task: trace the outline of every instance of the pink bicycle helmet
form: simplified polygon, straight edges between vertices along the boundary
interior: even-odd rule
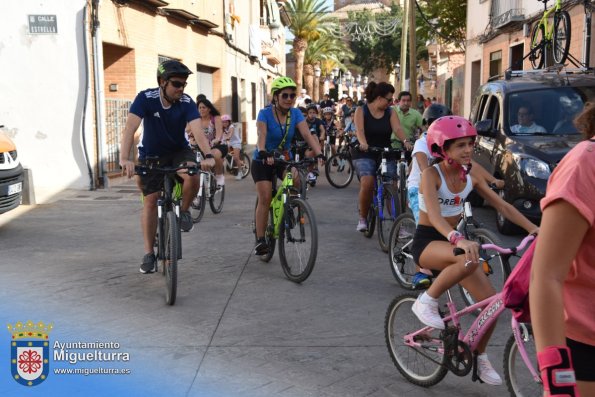
[[[477,136],[477,132],[474,126],[468,120],[460,116],[450,115],[438,118],[429,126],[427,133],[427,145],[432,156],[444,159],[446,158],[443,148],[446,141],[456,139],[467,137],[473,137]]]
[[[231,123],[231,118],[229,114],[225,114],[221,116],[221,120],[224,121],[230,121]]]

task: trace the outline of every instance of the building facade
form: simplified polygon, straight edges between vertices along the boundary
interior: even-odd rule
[[[467,43],[465,65],[464,90],[464,106],[462,114],[466,116],[470,114],[473,99],[478,88],[491,77],[503,74],[505,70],[531,70],[532,66],[526,55],[530,52],[531,28],[540,18],[543,13],[543,3],[532,0],[481,0],[467,3]],[[585,11],[581,1],[575,0],[567,0],[562,2],[563,9],[567,10],[571,18],[571,31],[570,54],[580,62],[578,66],[567,60],[566,65],[571,68],[577,68],[584,59],[585,52],[589,51],[591,60],[595,54],[593,40],[589,49],[585,49]],[[595,26],[592,21],[591,30]]]
[[[222,113],[231,114],[234,121],[241,123],[244,139],[248,144],[256,141],[256,113],[269,101],[267,88],[274,77],[285,74],[284,47],[284,26],[289,22],[283,10],[284,1],[264,0],[217,0],[209,2],[193,0],[40,0],[35,3],[6,0],[0,15],[3,59],[12,61],[0,63],[0,72],[12,78],[1,81],[0,123],[17,144],[21,161],[31,177],[28,182],[37,202],[45,202],[64,189],[90,189],[109,184],[109,177],[120,174],[118,162],[120,138],[131,102],[140,90],[157,86],[156,71],[159,62],[168,59],[179,59],[195,71],[188,81],[186,92],[193,97],[201,93],[206,95]],[[17,85],[9,82],[15,78],[22,82]]]

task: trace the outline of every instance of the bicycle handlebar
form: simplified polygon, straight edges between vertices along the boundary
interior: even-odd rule
[[[536,235],[534,234],[530,234],[525,237],[517,247],[511,247],[507,248],[503,247],[493,244],[482,244],[480,249],[489,249],[494,250],[502,254],[515,254],[520,251],[524,250],[529,243],[535,239]],[[453,249],[453,253],[455,256],[465,254],[465,251],[459,247]]]
[[[368,146],[368,147],[367,151],[370,152],[374,153],[395,154],[399,153],[403,150],[389,147],[384,147]],[[359,143],[354,146],[359,149]]]
[[[135,165],[135,174],[140,175],[157,174],[155,173],[164,174],[172,174],[176,173],[180,170],[186,169],[185,173],[189,175],[195,175],[199,172],[198,166],[193,165],[193,166],[186,165],[174,166],[169,166],[161,167],[154,165]]]

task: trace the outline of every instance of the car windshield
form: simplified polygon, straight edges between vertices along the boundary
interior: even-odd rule
[[[508,129],[512,135],[563,135],[578,134],[572,120],[582,111],[585,102],[595,99],[595,87],[556,87],[540,90],[517,92],[510,95],[508,103]]]

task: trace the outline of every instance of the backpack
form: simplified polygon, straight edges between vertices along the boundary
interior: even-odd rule
[[[531,266],[537,239],[536,237],[522,256],[503,286],[502,293],[502,297],[505,307],[512,309],[513,315],[518,322],[530,322],[529,297],[529,287],[531,272]]]

